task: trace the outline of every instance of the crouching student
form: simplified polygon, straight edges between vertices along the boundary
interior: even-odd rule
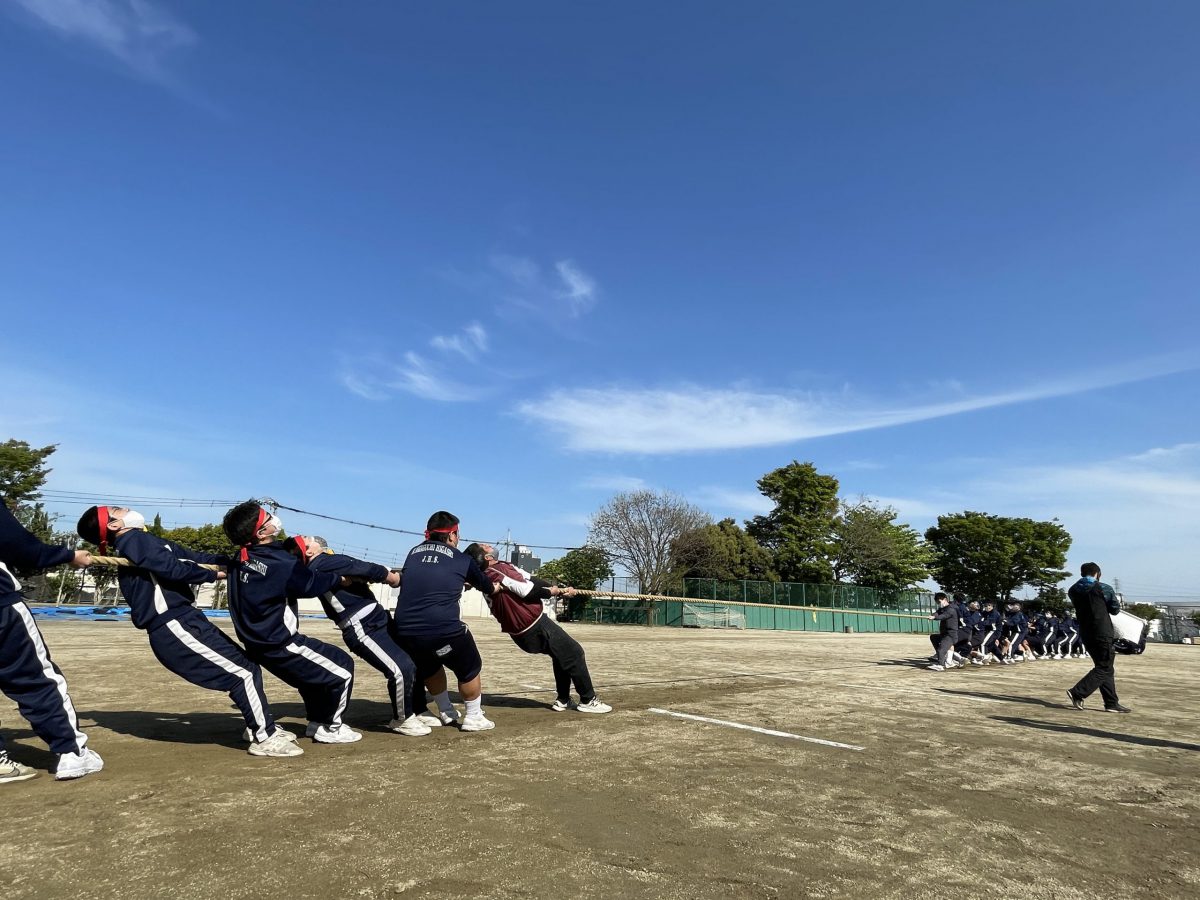
[[[310,571],[333,573],[354,580],[347,588],[321,593],[320,600],[327,615],[341,631],[345,643],[352,652],[386,676],[393,717],[388,726],[393,731],[408,736],[422,736],[431,733],[431,728],[414,714],[412,691],[417,681],[415,665],[407,653],[397,645],[389,630],[390,620],[387,612],[370,590],[366,583],[385,583],[392,587],[400,586],[400,575],[383,566],[340,554],[330,553],[324,539],[316,535],[288,537],[283,546],[302,560]],[[424,690],[419,695],[424,700]]]
[[[52,660],[35,621],[20,592],[21,584],[10,568],[38,570],[67,563],[81,569],[91,564],[89,552],[44,544],[22,526],[4,503],[0,503],[0,691],[14,701],[35,732],[58,757],[56,780],[74,779],[101,771],[104,765],[101,757],[87,746],[87,737],[81,730],[62,672]],[[3,739],[0,735],[0,783],[23,781],[35,777],[38,771],[8,758]]]
[[[305,735],[320,743],[352,743],[363,737],[341,721],[352,692],[353,660],[345,651],[298,632],[297,597],[316,597],[349,584],[337,573],[308,570],[276,540],[283,527],[278,517],[269,513],[254,501],[248,501],[230,509],[222,521],[226,536],[242,550],[231,563],[228,580],[230,612],[235,629],[250,658],[301,693],[309,723]]]
[[[243,715],[250,755],[265,757],[293,757],[303,754],[293,735],[275,724],[264,692],[261,669],[236,644],[210,622],[196,606],[192,586],[224,578],[224,574],[200,567],[204,564],[227,565],[227,558],[190,549],[144,531],[144,516],[125,507],[93,506],[82,515],[76,527],[79,535],[98,546],[101,554],[106,553],[110,543],[117,554],[130,560],[135,567],[119,567],[117,575],[122,596],[129,605],[134,626],[146,632],[153,654],[168,671],[199,687],[226,692]]]
[[[481,679],[482,661],[472,635],[460,616],[460,601],[465,586],[470,585],[488,597],[499,590],[469,555],[459,551],[459,519],[447,511],[438,511],[428,521],[424,542],[409,550],[402,570],[401,589],[394,615],[394,628],[399,644],[414,660],[418,673],[437,703],[442,725],[459,723],[458,713],[449,699],[445,667],[454,672],[466,708],[459,729],[469,732],[490,730],[496,725],[483,714],[481,703]]]
[[[613,708],[598,699],[592,684],[583,649],[560,625],[545,614],[544,599],[561,595],[574,596],[574,588],[559,588],[544,580],[531,577],[513,565],[496,559],[494,548],[486,544],[470,544],[466,551],[500,590],[488,599],[490,611],[517,646],[527,653],[548,655],[551,659],[556,687],[556,698],[552,708],[556,711],[565,711],[571,707],[571,688],[573,682],[580,701],[574,708],[583,713],[608,713]]]
[[[938,610],[927,619],[939,621],[939,628],[937,650],[937,660],[928,667],[932,671],[944,671],[947,667],[952,665],[953,648],[958,639],[958,611],[950,602],[949,596],[942,592],[938,592],[933,596],[938,605]]]

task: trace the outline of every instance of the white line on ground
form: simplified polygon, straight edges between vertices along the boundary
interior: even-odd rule
[[[549,689],[542,687],[538,685],[526,683],[519,683],[519,686],[528,689],[536,691],[545,691]]]
[[[848,683],[839,683],[838,686],[862,689],[872,691],[886,691],[898,693],[904,693],[924,696],[933,699],[957,698],[979,702],[995,703],[1000,701],[995,699],[971,696],[960,694],[948,694],[879,686]]]
[[[749,725],[730,721],[711,718],[685,713],[656,708],[649,708],[649,712],[671,716],[704,723],[720,725],[767,735],[794,739],[836,748],[858,751],[863,751],[864,747],[842,743]]]

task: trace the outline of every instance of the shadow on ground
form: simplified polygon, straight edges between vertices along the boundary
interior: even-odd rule
[[[1035,705],[1051,709],[1069,709],[1068,704],[1051,702],[1041,698],[1002,694],[998,694],[979,691],[959,690],[947,688],[934,688],[938,692],[953,695],[987,699],[1006,702]]]
[[[1155,738],[1111,732],[1087,727],[1066,725],[1023,718],[1002,716],[992,716],[991,719],[1009,724],[1049,731],[1071,734],[1077,734],[1137,745],[1200,752],[1200,745]]]

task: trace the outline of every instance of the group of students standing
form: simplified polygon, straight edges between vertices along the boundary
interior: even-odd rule
[[[965,666],[968,659],[975,665],[986,665],[991,657],[1008,664],[1021,659],[1056,659],[1089,656],[1094,666],[1071,688],[1066,691],[1070,710],[1084,710],[1084,700],[1099,690],[1105,712],[1130,714],[1131,710],[1119,701],[1115,683],[1115,657],[1118,652],[1138,653],[1144,647],[1145,631],[1140,647],[1118,637],[1112,620],[1121,613],[1120,602],[1112,587],[1100,581],[1101,569],[1094,561],[1082,564],[1079,579],[1067,591],[1076,615],[1060,617],[1045,611],[1031,621],[1021,610],[1020,602],[1010,601],[1001,615],[992,602],[968,602],[959,594],[952,599],[941,591],[934,596],[939,608],[929,618],[940,622],[939,632],[929,636],[936,652],[929,669],[936,671]]]
[[[1019,601],[1010,601],[1001,609],[991,601],[968,601],[961,592],[950,596],[940,592],[934,595],[939,608],[931,618],[943,622],[938,634],[929,636],[935,651],[929,668],[935,672],[971,664],[983,666],[995,663],[1006,665],[1028,660],[1082,658],[1085,654],[1078,621],[1073,615],[1064,613],[1061,617],[1048,609],[1028,617]]]
[[[263,686],[262,669],[299,691],[309,722],[304,736],[323,744],[353,743],[363,737],[343,721],[354,684],[354,659],[343,649],[299,632],[298,599],[316,596],[352,653],[385,675],[391,704],[390,730],[406,736],[425,736],[435,727],[456,725],[464,732],[487,731],[496,725],[483,714],[481,696],[482,661],[470,631],[460,616],[460,599],[466,585],[480,589],[501,626],[523,650],[552,657],[556,686],[555,711],[608,712],[612,709],[596,697],[581,646],[545,614],[544,600],[573,593],[497,560],[490,545],[473,544],[460,552],[458,518],[442,510],[430,517],[424,541],[410,550],[400,571],[331,552],[320,536],[295,536],[281,541],[282,521],[253,500],[231,508],[222,521],[226,536],[240,549],[233,558],[193,550],[147,532],[142,514],[120,506],[93,506],[79,518],[78,534],[105,554],[111,549],[129,562],[118,569],[118,583],[135,627],[146,631],[153,654],[165,668],[194,685],[228,693],[244,719],[249,754],[262,757],[293,757],[303,754],[296,735],[275,723]],[[103,762],[82,733],[64,680],[20,594],[20,585],[5,563],[29,570],[67,563],[83,568],[93,563],[90,553],[45,545],[24,529],[4,506],[0,522],[0,685],[59,758],[55,777],[64,781],[101,771]],[[213,625],[195,605],[194,585],[227,579],[230,615],[240,646]],[[0,737],[0,783],[35,777],[36,771],[9,758]],[[372,582],[401,588],[394,615],[388,613],[369,588]],[[454,673],[465,709],[461,716],[449,697],[446,668]],[[428,711],[430,693],[438,712]],[[572,685],[580,702],[571,703]]]

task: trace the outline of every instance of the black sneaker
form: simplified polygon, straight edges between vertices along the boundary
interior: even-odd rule
[[[1130,713],[1131,709],[1118,703],[1111,706],[1105,706],[1103,711],[1117,713]]]
[[[1069,688],[1066,692],[1073,710],[1084,710],[1084,705],[1083,700],[1074,695],[1072,691]]]

